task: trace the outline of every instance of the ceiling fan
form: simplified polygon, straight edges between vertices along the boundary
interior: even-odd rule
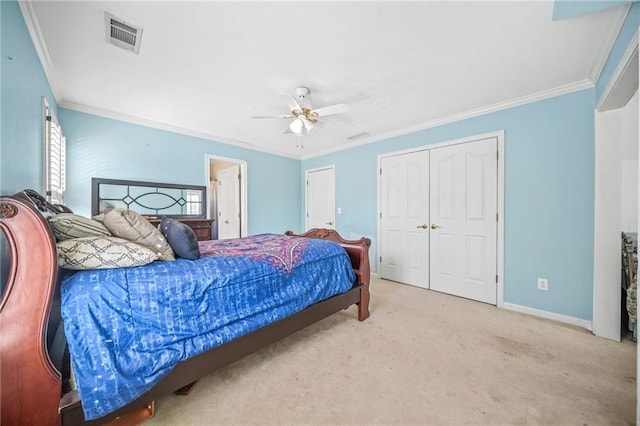
[[[318,122],[318,118],[329,115],[343,113],[348,111],[347,105],[343,104],[337,104],[325,107],[314,109],[308,106],[305,101],[306,97],[310,94],[310,90],[306,87],[299,87],[295,89],[296,97],[286,93],[281,94],[284,98],[291,111],[290,114],[263,116],[254,116],[251,118],[273,118],[294,119],[284,133],[292,133],[299,137],[310,133]]]

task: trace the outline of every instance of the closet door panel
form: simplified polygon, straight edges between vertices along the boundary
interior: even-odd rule
[[[430,156],[430,217],[431,221],[430,274],[430,288],[439,291],[489,303],[495,304],[497,299],[496,271],[497,225],[497,138],[488,139],[433,149]]]
[[[428,222],[429,154],[427,150],[412,153],[382,158],[381,165],[380,195],[381,199],[381,230],[380,273],[381,277],[408,284],[428,288],[429,237]]]

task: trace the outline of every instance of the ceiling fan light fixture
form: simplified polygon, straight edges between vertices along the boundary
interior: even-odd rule
[[[289,119],[294,118],[285,131],[285,134],[292,133],[298,138],[310,134],[318,122],[320,117],[348,112],[348,107],[344,104],[337,104],[315,109],[304,102],[310,91],[308,87],[300,86],[295,89],[295,96],[287,93],[281,93],[290,110],[290,114],[265,116],[254,116],[251,118],[282,118]]]
[[[289,128],[295,135],[300,136],[302,135],[304,124],[301,119],[295,119],[297,120],[292,121],[289,127]]]

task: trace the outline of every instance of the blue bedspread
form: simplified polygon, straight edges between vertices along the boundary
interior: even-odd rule
[[[171,370],[176,363],[302,310],[308,306],[351,288],[355,279],[348,256],[338,244],[320,240],[267,234],[248,238],[201,243],[202,258],[195,260],[158,261],[141,267],[80,271],[66,278],[61,285],[62,313],[74,371],[86,419],[99,418],[132,401],[149,389]]]

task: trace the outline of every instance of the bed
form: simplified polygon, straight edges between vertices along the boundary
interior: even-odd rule
[[[71,337],[61,350],[55,339],[61,334],[61,316],[66,315],[66,330],[77,311],[84,309],[72,293],[72,288],[78,288],[83,297],[92,297],[95,289],[85,284],[105,282],[106,277],[126,273],[117,269],[83,272],[67,276],[57,266],[55,241],[43,210],[51,209],[40,200],[24,193],[0,198],[0,226],[7,240],[1,250],[11,255],[0,305],[1,424],[102,424],[115,420],[128,424],[135,424],[153,415],[155,399],[171,392],[188,393],[191,386],[201,377],[349,306],[357,305],[358,319],[362,321],[369,316],[369,280],[368,239],[344,240],[333,230],[315,229],[300,235],[289,232],[284,236],[264,235],[240,242],[203,243],[200,248],[212,256],[203,256],[202,265],[196,261],[172,262],[178,267],[186,267],[194,277],[202,277],[211,266],[209,257],[232,256],[243,259],[242,253],[253,246],[262,247],[262,260],[278,264],[288,275],[294,275],[290,260],[300,254],[299,245],[311,247],[323,240],[333,241],[343,247],[352,282],[334,288],[314,290],[312,297],[303,302],[299,297],[305,279],[310,280],[308,288],[316,288],[315,278],[295,277],[296,287],[271,296],[275,305],[287,305],[287,309],[276,314],[260,312],[248,319],[210,316],[206,309],[216,305],[215,300],[200,301],[193,305],[201,314],[196,322],[186,321],[180,333],[191,332],[190,340],[178,339],[178,347],[196,346],[195,351],[171,349],[175,357],[164,355],[154,358],[168,361],[153,369],[157,377],[123,397],[122,384],[105,390],[115,394],[115,401],[102,404],[88,416],[96,418],[86,422],[78,390],[71,390],[66,379],[65,350],[71,349],[73,359],[80,371],[88,371],[76,351],[93,350]],[[150,319],[143,307],[148,288],[140,285],[136,305],[132,293],[127,296],[130,306],[136,309],[130,317],[143,318],[153,330],[168,323],[175,329],[175,320]],[[111,341],[98,350],[107,351],[121,350],[116,358],[124,357],[123,346],[138,346],[149,337],[138,340],[128,337],[118,343],[118,335],[103,340]],[[293,254],[287,258],[263,252],[276,240],[286,241],[284,251]],[[123,365],[115,365],[94,374],[107,376]],[[315,271],[331,268],[326,264],[312,263]],[[214,332],[207,326],[215,322],[225,323]],[[155,262],[147,266],[162,269],[167,262]],[[184,280],[189,290],[182,294],[189,300],[190,280]],[[245,291],[245,298],[255,295],[255,290]],[[82,384],[86,378],[78,377],[79,389],[83,389]],[[152,334],[154,339],[162,339],[163,333]],[[76,331],[83,332],[86,327],[76,326]],[[213,340],[215,344],[201,343],[205,340]],[[265,316],[259,321],[253,321],[259,315]],[[223,286],[240,287],[225,282]],[[332,284],[334,277],[324,278]],[[135,376],[139,373],[134,369],[130,372]],[[128,327],[113,327],[117,331]]]

